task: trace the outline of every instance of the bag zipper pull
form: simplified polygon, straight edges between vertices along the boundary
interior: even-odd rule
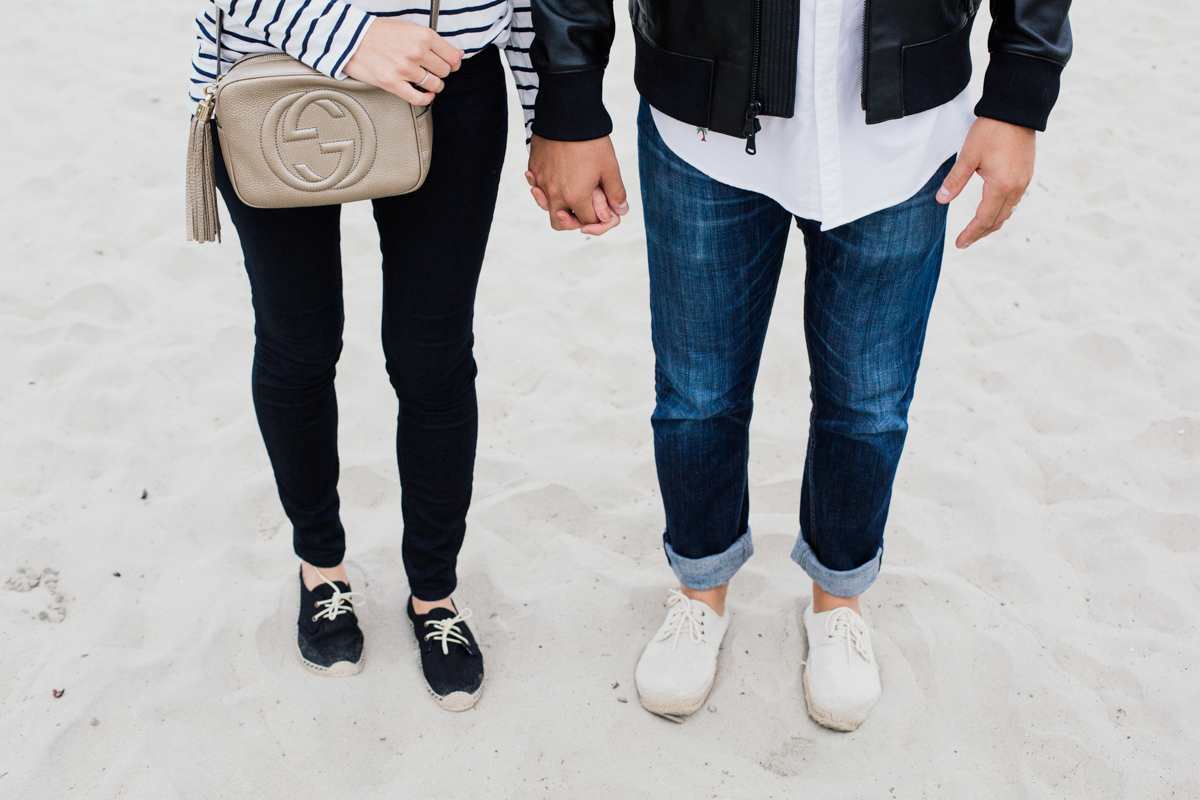
[[[756,100],[751,102],[747,110],[743,133],[747,140],[745,152],[750,155],[756,155],[756,135],[761,129],[761,123],[757,117],[761,111],[761,104]]]

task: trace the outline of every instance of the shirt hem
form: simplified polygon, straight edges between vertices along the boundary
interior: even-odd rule
[[[851,215],[843,215],[845,219],[835,217],[833,221],[820,221],[820,230],[824,232],[853,222],[904,202],[914,197],[937,172],[949,157],[954,155],[961,149],[961,145],[945,148],[946,152],[935,158],[934,163],[928,170],[927,174],[919,173],[921,177],[915,188],[906,192],[896,192],[894,196],[869,205],[865,211]]]
[[[795,206],[737,180],[734,175],[718,175],[693,161],[674,147],[671,140],[675,136],[669,131],[663,136],[663,127],[659,125],[659,115],[675,120],[651,105],[652,116],[660,136],[671,152],[690,166],[712,179],[737,189],[758,194],[771,200],[797,218],[820,223],[820,231],[827,231],[858,220],[903,202],[913,197],[929,180],[949,157],[960,151],[962,142],[944,147],[925,169],[918,173],[920,180],[915,180],[904,189],[889,194],[854,211],[841,213],[828,220],[820,219],[823,215],[821,209]],[[709,132],[710,136],[719,135]]]

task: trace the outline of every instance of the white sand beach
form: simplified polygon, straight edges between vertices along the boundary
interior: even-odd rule
[[[552,232],[528,195],[515,94],[509,154],[476,313],[481,427],[474,498],[457,593],[484,648],[488,677],[479,706],[460,715],[441,711],[426,695],[408,622],[394,440],[395,402],[380,355],[378,249],[367,203],[344,210],[347,329],[339,374],[343,503],[352,583],[365,594],[366,669],[355,679],[327,681],[302,670],[294,653],[295,558],[250,400],[253,315],[235,232],[226,215],[222,246],[184,242],[183,181],[193,0],[116,4],[8,3],[0,44],[5,83],[0,138],[9,166],[0,211],[0,798],[476,798],[1080,798],[1200,798],[1200,212],[1195,194],[1200,178],[1200,5],[1178,1],[1078,3],[1073,13],[1076,46],[1026,200],[1004,230],[965,252],[948,251],[886,537],[885,570],[866,597],[884,684],[884,697],[857,733],[832,733],[807,718],[800,681],[809,580],[792,561],[808,410],[807,366],[802,336],[803,242],[794,231],[759,379],[751,458],[751,519],[757,552],[731,586],[732,624],[707,706],[679,726],[642,710],[632,681],[636,658],[661,619],[673,577],[661,550],[662,519],[651,444],[653,372],[640,201],[618,229],[599,239]],[[620,3],[618,43],[605,89],[627,185],[637,188],[631,31]],[[954,235],[974,213],[978,182],[951,209]],[[977,97],[986,61],[986,9],[975,29]]]

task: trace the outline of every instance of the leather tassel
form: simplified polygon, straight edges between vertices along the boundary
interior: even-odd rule
[[[214,155],[210,121],[212,110],[211,103],[202,102],[192,118],[188,149],[186,183],[186,224],[188,241],[204,242],[221,241],[220,221],[216,195]]]

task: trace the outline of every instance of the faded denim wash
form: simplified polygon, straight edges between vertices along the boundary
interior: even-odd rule
[[[656,356],[656,407],[652,416],[656,461],[666,516],[665,553],[681,583],[701,591],[725,584],[754,552],[749,528],[748,449],[754,386],[793,215],[770,198],[718,182],[682,161],[663,143],[644,101],[639,116],[639,161],[649,257],[653,344]],[[953,157],[909,200],[837,228],[821,232],[819,222],[796,218],[808,251],[803,320],[810,366],[812,408],[800,502],[800,535],[791,557],[827,592],[840,596],[860,595],[877,578],[892,487],[907,432],[907,417],[943,255],[947,207],[935,202],[934,194],[953,164]]]

